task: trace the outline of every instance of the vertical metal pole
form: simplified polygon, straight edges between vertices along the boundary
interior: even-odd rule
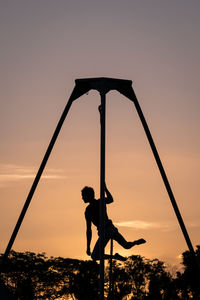
[[[101,97],[100,117],[101,121],[101,133],[100,154],[100,229],[100,280],[100,300],[104,300],[104,259],[105,229],[105,131],[106,117],[105,119],[106,111],[106,94],[103,92],[100,93]]]
[[[109,298],[107,299],[112,300],[113,298],[113,278],[112,273],[113,269],[112,271],[113,267],[113,239],[111,239],[110,242],[110,257],[111,255],[110,262],[109,278]]]

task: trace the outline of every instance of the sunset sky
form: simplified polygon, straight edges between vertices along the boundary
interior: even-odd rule
[[[200,119],[200,0],[174,0],[163,1],[153,0],[82,0],[1,0],[0,5],[0,37],[1,41],[0,62],[0,99],[1,103],[0,116],[0,135],[1,139],[0,154],[0,253],[4,251],[57,123],[72,91],[77,78],[98,77],[108,77],[132,80],[134,89],[151,131],[193,245],[200,244],[200,141],[199,137]],[[84,215],[85,205],[81,198],[80,191],[86,185],[94,187],[97,199],[99,197],[100,147],[100,125],[98,107],[100,100],[98,92],[91,91],[74,102],[51,155],[13,247],[17,251],[46,252],[48,256],[59,256],[82,259],[90,259],[86,254],[86,240]],[[131,102],[115,90],[107,94],[106,183],[114,198],[114,203],[108,206],[108,214],[120,231],[129,240],[145,238],[147,243],[129,250],[124,250],[115,243],[114,250],[124,255],[139,254],[148,258],[158,258],[170,264],[179,264],[180,255],[187,247],[135,108]],[[92,246],[97,236],[94,228]]]

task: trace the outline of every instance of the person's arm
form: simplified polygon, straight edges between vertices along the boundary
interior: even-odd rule
[[[106,184],[105,183],[105,187],[106,199],[105,200],[106,204],[109,204],[113,202],[114,201],[112,196],[108,189],[107,188]]]
[[[91,241],[92,237],[91,222],[90,220],[86,219],[86,224],[87,228],[86,230],[87,244],[87,248],[86,252],[89,256],[91,255],[90,246]]]

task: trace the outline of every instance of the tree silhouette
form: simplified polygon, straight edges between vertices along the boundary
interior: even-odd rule
[[[32,252],[19,252],[11,251],[10,255],[1,273],[1,279],[8,289],[16,295],[18,300],[49,299],[57,299],[61,298],[79,300],[98,300],[98,295],[99,265],[93,261],[87,261],[58,257],[53,257],[47,258],[45,253],[36,254]],[[174,277],[167,271],[164,263],[157,259],[150,260],[138,255],[131,256],[124,262],[120,262],[113,260],[112,274],[113,286],[112,293],[109,289],[110,278],[109,277],[109,265],[105,268],[106,273],[105,280],[105,296],[107,300],[125,300],[129,299],[140,300],[183,300],[200,299],[199,287],[198,283],[199,279],[196,266],[193,261],[190,254],[187,250],[182,256],[184,269],[182,273],[178,271]],[[199,259],[200,256],[200,246],[197,246],[196,254]]]
[[[182,273],[178,272],[177,274],[176,283],[177,288],[179,291],[182,298],[180,299],[192,299],[200,299],[200,272],[197,263],[198,262],[200,267],[200,246],[197,246],[197,248],[195,252],[197,260],[198,261],[194,261],[193,257],[189,251],[187,251],[183,252],[182,257],[182,263],[184,267],[184,272]]]
[[[105,279],[106,292],[108,296],[108,300],[120,300],[131,293],[131,285],[129,279],[129,275],[126,271],[123,263],[120,263],[115,260],[113,260],[112,271],[112,289],[113,290],[109,291],[110,279],[110,270],[108,265],[106,268],[106,275]]]

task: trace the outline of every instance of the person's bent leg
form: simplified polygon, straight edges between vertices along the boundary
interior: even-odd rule
[[[99,252],[100,248],[99,250],[100,246],[100,238],[97,239],[99,240],[97,240],[91,255],[91,258],[94,260],[99,260],[100,256],[100,250]]]
[[[98,239],[93,250],[92,255],[91,253],[91,258],[96,261],[96,260],[100,260],[99,247],[99,239]],[[126,259],[126,258],[122,256],[117,253],[113,254],[115,255],[105,254],[104,255],[104,259],[114,259],[122,261],[125,261]]]
[[[120,244],[123,248],[128,249],[132,248],[134,246],[134,242],[130,242],[126,241],[124,237],[123,237],[119,232],[115,234],[114,239],[115,240],[119,243],[117,244]]]
[[[100,239],[99,237],[96,243],[92,252],[91,257],[94,260],[100,260]],[[104,249],[110,239],[110,236],[106,234],[105,236],[104,245]],[[107,253],[106,255],[105,253],[104,258],[107,259],[111,258],[112,257],[108,257]]]
[[[132,248],[133,246],[141,244],[147,242],[143,239],[141,239],[131,242],[126,241],[124,237],[119,233],[118,229],[114,226],[113,230],[113,234],[112,238],[118,242],[123,248],[128,249]]]

